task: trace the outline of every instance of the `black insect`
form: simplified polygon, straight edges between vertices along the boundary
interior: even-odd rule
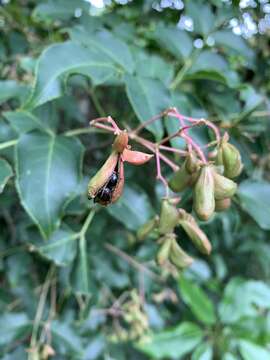
[[[94,197],[94,202],[100,203],[100,204],[104,205],[108,205],[111,201],[113,192],[117,184],[118,180],[118,174],[114,171],[107,182],[104,185],[98,192],[95,198]]]

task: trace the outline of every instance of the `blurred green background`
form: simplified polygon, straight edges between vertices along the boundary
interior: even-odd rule
[[[0,7],[0,190],[0,357],[4,360],[45,359],[120,360],[125,359],[270,360],[270,245],[269,241],[270,219],[270,125],[270,3],[266,0],[157,1],[65,0],[2,0]],[[87,182],[109,154],[112,136],[92,130],[87,123],[95,117],[112,115],[122,127],[134,127],[170,106],[175,106],[186,116],[205,117],[230,134],[232,143],[240,150],[245,167],[238,180],[239,188],[231,208],[202,225],[213,246],[211,257],[201,256],[189,243],[183,232],[178,234],[185,248],[196,260],[190,268],[181,274],[168,272],[155,264],[156,242],[152,237],[140,243],[136,237],[136,230],[159,211],[163,188],[155,180],[155,162],[136,168],[127,165],[125,192],[117,204],[99,210],[88,228],[89,212],[93,205],[86,197]],[[175,131],[172,122],[159,122],[143,134],[151,140]],[[211,134],[205,130],[193,134],[200,144],[211,140]],[[181,193],[183,207],[191,211],[190,191]],[[181,147],[181,143],[172,142],[172,146]],[[164,175],[170,176],[168,169],[164,169]]]

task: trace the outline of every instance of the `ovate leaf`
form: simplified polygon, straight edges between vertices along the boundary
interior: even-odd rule
[[[58,321],[56,320],[51,323],[50,329],[52,336],[52,347],[59,353],[67,357],[78,358],[82,358],[83,352],[83,347],[81,339],[78,335],[76,330],[70,324],[63,321]]]
[[[31,113],[26,111],[22,111],[18,110],[19,111],[10,111],[6,112],[3,114],[5,117],[9,122],[12,128],[19,133],[23,133],[28,132],[34,129],[38,129],[48,131],[47,124],[40,121],[38,117],[37,117]]]
[[[21,200],[22,204],[30,216],[39,228],[43,236],[48,238],[59,225],[64,206],[76,191],[81,175],[81,165],[83,150],[82,146],[78,140],[61,136],[50,136],[37,132],[21,136],[16,147],[16,163],[17,187]]]
[[[128,45],[123,41],[118,38],[112,33],[106,30],[102,30],[94,33],[90,33],[82,27],[75,27],[69,31],[71,39],[92,49],[94,48],[103,58],[107,59],[113,63],[120,65],[126,72],[131,73],[134,71],[134,62]]]
[[[48,240],[37,246],[37,250],[41,255],[49,260],[53,261],[56,265],[61,266],[65,266],[71,263],[74,259],[76,255],[77,247],[76,239],[78,238],[78,234],[75,233],[70,229],[66,227],[61,229],[56,230]]]
[[[146,340],[145,343],[138,343],[137,348],[148,355],[152,359],[160,359],[164,358],[177,359],[181,359],[185,355],[192,351],[200,342],[202,340],[203,334],[200,328],[196,325],[188,322],[184,322],[177,327],[173,329],[163,331],[159,333],[153,334],[151,338]]]
[[[127,75],[125,78],[126,90],[128,98],[137,116],[141,122],[143,122],[149,119],[158,114],[162,111],[169,107],[169,94],[166,88],[159,80],[143,77]],[[161,121],[156,121],[147,127],[157,138],[161,138],[163,133],[163,129]]]
[[[13,174],[12,168],[11,167],[8,162],[4,159],[0,159],[0,193],[2,193],[5,187],[5,186],[10,178]]]
[[[11,99],[18,99],[20,102],[23,101],[28,93],[29,88],[24,85],[20,84],[17,82],[13,80],[8,80],[4,81],[0,81],[0,104],[1,104]]]
[[[209,34],[214,28],[215,24],[215,17],[213,11],[212,13],[211,5],[207,3],[203,3],[203,4],[198,1],[189,1],[185,4],[186,10],[186,14],[192,18],[193,22],[193,27],[195,32],[200,34],[205,35]]]
[[[4,313],[0,318],[0,346],[9,345],[14,341],[19,338],[24,337],[28,335],[31,329],[32,325],[30,321],[24,313]]]
[[[74,74],[82,74],[90,77],[94,84],[99,84],[103,82],[114,75],[117,71],[113,64],[102,54],[93,48],[87,48],[79,44],[69,41],[64,43],[52,45],[41,54],[36,71],[36,81],[31,95],[24,107],[27,108],[33,108],[60,96],[63,92],[63,80],[66,80],[69,75]]]
[[[216,321],[216,317],[214,308],[213,304],[203,290],[191,280],[189,280],[181,276],[179,283],[181,294],[184,301],[189,307],[192,312],[193,312],[197,319],[208,325],[213,325]]]
[[[262,229],[266,230],[270,230],[270,184],[264,181],[260,181],[246,180],[240,184],[238,194],[242,208],[255,220]]]
[[[125,225],[128,229],[132,230],[136,230],[147,221],[150,217],[154,215],[153,209],[149,200],[145,193],[138,189],[134,189],[130,187],[126,186],[123,194],[119,200],[114,204],[106,208],[110,215],[118,220]]]
[[[156,29],[153,36],[154,36],[155,40],[159,43],[161,47],[167,50],[176,57],[185,59],[189,57],[192,51],[193,47],[192,40],[190,36],[186,32],[179,29],[175,26],[166,26],[162,24],[159,24]]]
[[[244,360],[252,360],[256,359],[265,360],[269,360],[270,358],[270,351],[261,346],[258,345],[246,340],[241,340],[239,343],[239,349],[242,356]]]

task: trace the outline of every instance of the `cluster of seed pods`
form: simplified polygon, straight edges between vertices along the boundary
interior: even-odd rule
[[[142,165],[155,156],[157,169],[157,179],[161,180],[165,188],[166,195],[162,201],[160,213],[141,227],[138,231],[137,236],[141,240],[153,233],[157,235],[160,246],[156,259],[159,265],[170,263],[180,270],[190,265],[194,261],[180,246],[174,229],[180,226],[200,252],[209,255],[211,251],[211,245],[209,240],[197,223],[196,217],[202,221],[208,221],[216,211],[223,211],[230,207],[232,198],[236,192],[238,186],[232,179],[238,176],[241,172],[243,167],[240,154],[237,148],[229,142],[229,137],[226,132],[221,138],[218,128],[208,120],[190,118],[182,115],[175,109],[170,109],[151,119],[132,131],[121,131],[111,117],[92,120],[91,125],[106,130],[114,132],[116,136],[110,155],[96,175],[90,181],[88,187],[88,197],[101,205],[106,206],[118,200],[122,193],[124,185],[124,162],[136,165]],[[138,135],[140,131],[152,122],[159,120],[164,115],[174,117],[179,123],[179,131],[163,139],[156,144]],[[206,146],[215,146],[208,159],[203,150],[188,133],[189,128],[202,125],[206,125],[214,131],[216,137],[215,141]],[[180,197],[176,197],[169,192],[178,193],[189,187],[192,191],[194,216],[179,207]],[[174,137],[182,137],[186,142],[186,150],[181,150],[164,145]],[[154,154],[149,154],[137,151],[131,150],[129,143],[130,138],[150,150]],[[166,151],[183,156],[184,159],[180,167],[160,151]],[[172,168],[174,172],[169,181],[163,177],[161,170],[161,161]],[[187,126],[185,122],[187,120],[192,124]],[[108,122],[111,126],[103,123]]]

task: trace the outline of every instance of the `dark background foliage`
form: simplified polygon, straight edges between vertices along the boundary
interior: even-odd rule
[[[19,1],[11,0],[0,5],[0,108],[0,183],[0,280],[0,359],[46,359],[53,353],[52,359],[176,359],[185,358],[194,360],[223,359],[270,360],[270,296],[269,273],[270,250],[269,119],[270,110],[269,95],[269,6],[267,1],[131,1],[124,5],[112,2],[101,10],[83,0]],[[176,106],[185,115],[208,118],[230,133],[232,141],[241,151],[245,167],[239,179],[239,190],[229,211],[217,215],[203,227],[213,244],[213,254],[208,258],[201,256],[189,244],[183,233],[178,233],[184,245],[197,261],[180,277],[167,274],[154,263],[157,246],[152,238],[139,243],[135,237],[137,229],[159,210],[162,188],[155,180],[154,164],[150,163],[139,168],[127,167],[125,192],[119,202],[97,212],[90,225],[89,212],[93,205],[86,197],[87,182],[109,154],[112,136],[94,131],[88,125],[88,121],[98,116],[112,115],[122,127],[134,127],[169,106]],[[170,133],[175,130],[170,122],[165,122],[165,130],[161,123],[151,126],[145,136],[158,139],[164,132]],[[210,140],[209,133],[193,134],[200,143]],[[182,194],[184,207],[191,210],[189,191]]]

